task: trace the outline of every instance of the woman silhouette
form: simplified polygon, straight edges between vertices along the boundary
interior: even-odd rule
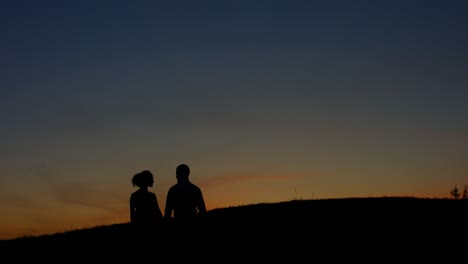
[[[130,201],[130,215],[131,223],[138,226],[151,227],[156,225],[163,220],[163,216],[158,203],[156,195],[152,192],[148,191],[148,187],[152,187],[154,182],[153,174],[149,170],[145,170],[141,172],[134,175],[132,179],[133,186],[139,187],[139,189],[131,194]]]

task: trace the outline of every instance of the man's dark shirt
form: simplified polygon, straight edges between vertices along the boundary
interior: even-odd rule
[[[169,189],[166,201],[165,212],[164,218],[168,219],[172,217],[172,211],[174,214],[174,218],[179,220],[190,219],[197,217],[198,215],[202,215],[206,213],[206,209],[204,199],[200,188],[193,184],[188,180],[178,180],[178,183],[174,185]]]

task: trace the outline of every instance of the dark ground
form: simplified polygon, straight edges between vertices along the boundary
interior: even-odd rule
[[[279,261],[334,262],[338,261],[407,262],[438,262],[448,263],[458,261],[465,264],[468,259],[468,200],[436,199],[426,199],[402,197],[384,197],[313,200],[296,200],[282,203],[249,205],[211,210],[204,219],[189,226],[181,226],[174,222],[166,222],[154,230],[137,231],[128,223],[111,225],[35,237],[20,238],[0,242],[0,252],[3,256],[10,255],[16,261],[31,259],[49,261],[59,260],[68,262],[89,260],[98,261],[113,261],[142,260],[154,262],[163,261],[213,261],[222,262]]]

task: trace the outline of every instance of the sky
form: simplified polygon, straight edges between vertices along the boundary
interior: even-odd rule
[[[395,196],[450,198],[450,190],[456,185],[461,191],[468,181],[468,1],[361,1],[261,1],[236,1],[56,1],[5,1],[0,6],[0,209],[0,239],[52,233],[129,221],[129,197],[136,189],[131,182],[132,175],[144,170],[152,170],[155,179],[153,191],[163,212],[168,189],[176,183],[175,168],[183,162],[191,167],[190,180],[202,189],[207,209],[304,199]]]

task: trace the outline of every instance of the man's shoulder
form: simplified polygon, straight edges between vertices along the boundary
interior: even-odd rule
[[[173,185],[169,188],[169,191],[172,191],[180,187],[177,186],[180,184],[177,183]]]
[[[190,183],[190,187],[194,190],[198,192],[201,192],[201,188],[200,188],[196,185],[192,183]]]
[[[201,189],[195,184],[191,183],[192,186],[197,189]]]

